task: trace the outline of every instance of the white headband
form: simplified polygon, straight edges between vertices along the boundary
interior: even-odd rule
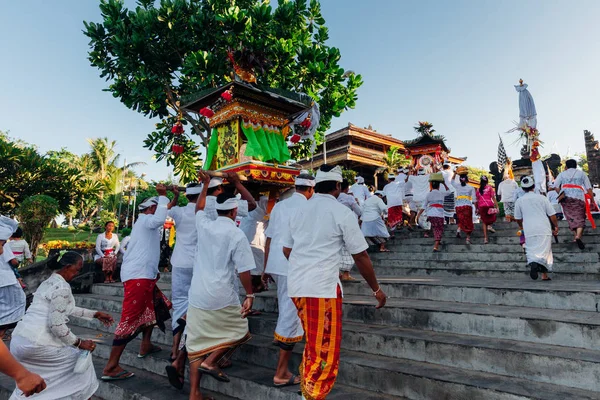
[[[421,169],[418,170],[418,175],[426,175],[425,170]]]
[[[314,187],[316,183],[315,178],[311,176],[308,172],[303,170],[304,171],[301,171],[300,175],[295,178],[295,186],[299,186]]]
[[[529,176],[526,176],[521,179],[521,187],[524,188],[524,189],[533,187],[535,184],[533,177]]]
[[[212,178],[209,183],[208,186],[209,189],[212,188],[219,186],[223,184],[223,179],[221,178]]]
[[[395,179],[396,175],[391,173],[389,174],[388,175],[388,179]]]
[[[318,183],[326,181],[331,181],[342,182],[343,180],[342,171],[340,167],[336,166],[328,172],[325,172],[320,170],[317,172],[315,182]],[[357,182],[359,178],[363,179],[359,177],[357,178]]]
[[[356,178],[356,182],[360,183],[364,183],[364,178],[360,176],[357,176]]]
[[[7,241],[17,229],[18,225],[17,221],[5,216],[0,216],[0,240]]]
[[[379,190],[378,190],[374,193],[377,195],[381,195],[383,198],[385,195],[385,193],[383,191]]]
[[[154,205],[157,205],[158,203],[158,198],[156,197],[152,197],[146,200],[138,206],[138,210],[142,211]]]
[[[186,195],[197,195],[201,193],[202,191],[202,185],[196,185],[198,186],[188,187],[186,188],[186,192],[185,190]]]
[[[237,208],[238,208],[238,202],[236,198],[231,198],[222,203],[216,203],[216,210],[225,211],[231,210]]]

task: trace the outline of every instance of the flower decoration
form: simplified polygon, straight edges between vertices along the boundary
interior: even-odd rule
[[[295,135],[292,135],[290,139],[291,143],[295,144],[299,142],[301,138],[302,137],[298,134],[293,134]]]
[[[172,127],[171,132],[175,135],[181,135],[184,131],[183,125],[182,125],[181,121],[179,121]]]
[[[226,91],[221,94],[221,97],[228,102],[230,102],[232,100],[233,96],[231,89]]]
[[[207,118],[212,118],[214,115],[214,111],[207,107],[205,107],[201,109],[200,108],[199,112],[201,115]]]
[[[307,118],[299,125],[307,129],[310,128],[311,124],[311,120],[308,118]]]
[[[181,155],[184,151],[184,146],[180,144],[173,144],[171,149],[174,154],[177,155]]]

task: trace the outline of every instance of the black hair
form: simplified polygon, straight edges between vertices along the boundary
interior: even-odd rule
[[[225,192],[218,195],[216,201],[218,204],[222,204],[225,202],[230,199],[235,198],[234,194]],[[233,210],[217,210],[217,214],[220,216],[225,216],[231,212]]]
[[[341,184],[341,190],[343,191],[349,188],[350,185],[348,180],[346,179],[344,179]]]
[[[49,259],[48,264],[48,268],[54,271],[59,270],[69,265],[73,265],[84,259],[83,258],[82,255],[76,252],[72,251],[68,251],[62,254],[62,258],[60,253],[56,255]]]
[[[449,165],[443,165],[443,169],[449,169],[452,167]]]
[[[577,168],[577,161],[574,159],[570,159],[566,161],[565,165],[567,169]]]
[[[480,195],[483,195],[483,193],[489,181],[487,177],[488,176],[482,175],[480,179],[480,184],[479,191]]]
[[[19,239],[23,237],[23,229],[22,231],[21,227],[18,227],[16,231],[13,233],[11,237],[15,238],[19,238]]]
[[[435,189],[439,189],[440,187],[440,182],[438,181],[433,181],[432,183],[431,181],[432,188]]]
[[[337,184],[340,182],[334,181],[324,181],[317,183],[315,186],[315,192],[318,193],[325,194],[333,192],[337,189]]]
[[[210,188],[208,188],[207,193],[207,195],[212,195],[218,190],[222,188],[222,185],[220,185]]]
[[[468,175],[466,174],[462,174],[458,176],[460,177],[459,178],[460,182],[463,187],[467,185],[468,179]],[[464,178],[464,182],[463,180]]]
[[[108,224],[112,223],[114,225],[115,224],[114,221],[107,221],[104,226],[105,228],[109,225]]]
[[[323,164],[319,169],[323,172],[330,172],[336,166],[325,164]]]
[[[529,192],[534,190],[535,189],[535,185],[525,188],[522,187],[522,188],[525,192]]]

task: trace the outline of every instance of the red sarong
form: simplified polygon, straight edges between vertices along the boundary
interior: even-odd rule
[[[158,288],[156,285],[157,279],[135,279],[124,282],[124,295],[122,307],[122,312],[119,324],[116,328],[113,343],[114,346],[124,345],[136,337],[144,328],[161,323],[168,319],[164,313],[164,308],[170,309],[172,307],[171,303]],[[155,307],[157,305],[161,306],[161,311],[158,319]]]
[[[495,223],[497,218],[497,214],[490,214],[488,213],[489,209],[496,207],[494,206],[480,206],[478,212],[479,210],[479,215],[482,223],[488,225]]]
[[[441,241],[443,236],[445,219],[442,217],[428,217],[428,220],[431,224],[431,228],[433,232],[435,242],[436,241]]]
[[[456,211],[458,223],[460,230],[467,234],[471,234],[474,230],[473,217],[473,211],[472,206],[468,205],[469,206],[460,206],[456,207]]]
[[[403,208],[400,204],[399,206],[394,206],[389,208],[388,211],[388,224],[390,228],[394,228],[395,226],[403,221]]]
[[[298,309],[298,315],[304,328],[306,340],[302,362],[300,366],[301,388],[304,398],[311,400],[324,400],[332,389],[338,374],[340,357],[340,348],[342,333],[342,299],[340,287],[336,298],[291,298]]]

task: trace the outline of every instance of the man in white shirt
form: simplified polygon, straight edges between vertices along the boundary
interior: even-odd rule
[[[7,329],[12,329],[25,313],[26,297],[24,292],[16,277],[11,265],[9,261],[14,260],[15,257],[7,243],[8,240],[17,229],[18,225],[16,221],[8,217],[0,216],[0,339],[2,339]]]
[[[345,178],[341,185],[341,192],[337,199],[340,203],[344,205],[354,212],[357,218],[360,218],[362,214],[362,210],[353,194],[349,192],[349,183]],[[355,264],[351,254],[343,246],[342,251],[342,260],[340,266],[340,281],[352,281],[357,280],[349,274]]]
[[[512,221],[514,214],[514,210],[515,204],[513,200],[515,196],[515,193],[518,189],[518,185],[513,178],[509,175],[505,175],[504,179],[498,186],[498,194],[500,197],[504,207],[505,217],[508,222]]]
[[[421,208],[424,201],[425,201],[426,197],[430,191],[429,176],[426,172],[424,168],[419,168],[416,176],[414,175],[410,176],[408,181],[412,186],[413,196],[413,200],[410,205],[411,211],[411,216],[414,215],[414,219],[411,224],[419,223],[416,218],[417,214]]]
[[[172,320],[173,342],[171,353],[171,359],[177,359],[179,351],[179,344],[185,325],[184,317],[187,312],[188,304],[188,294],[192,279],[197,240],[197,234],[195,221],[196,201],[202,189],[201,185],[197,183],[191,183],[186,186],[185,195],[188,201],[187,205],[182,207],[177,206],[180,194],[177,186],[173,187],[174,198],[168,205],[168,216],[175,220],[176,242],[170,261],[172,266],[172,293],[171,300],[173,304]]]
[[[525,195],[518,199],[515,204],[515,219],[521,229],[526,235],[526,240],[525,247],[528,265],[530,268],[530,277],[536,281],[540,272],[542,273],[542,280],[552,280],[548,277],[547,273],[552,271],[553,258],[551,245],[552,241],[552,235],[558,235],[558,222],[556,218],[554,209],[547,198],[542,195],[534,193],[535,183],[533,176],[524,176],[521,181],[521,188],[525,191]]]
[[[154,325],[164,325],[164,320],[169,319],[155,313],[155,299],[159,299],[169,309],[171,304],[156,286],[159,276],[158,267],[160,256],[160,231],[163,226],[167,216],[167,205],[170,201],[166,196],[166,187],[160,183],[156,188],[159,197],[154,197],[146,200],[139,205],[140,214],[133,227],[129,244],[121,269],[121,280],[124,286],[124,296],[120,321],[116,329],[110,356],[103,372],[102,380],[117,380],[131,378],[134,374],[123,369],[119,366],[119,361],[127,343],[132,340],[142,331],[143,336],[138,357],[143,358],[152,353],[160,351],[160,347],[151,344],[151,336]]]
[[[361,206],[367,198],[371,197],[371,194],[368,187],[365,185],[364,178],[360,176],[356,176],[356,183],[351,186],[351,190],[355,197],[358,201]]]
[[[388,211],[388,207],[383,200],[385,194],[381,191],[376,191],[375,195],[366,200],[362,207],[362,218],[361,230],[368,244],[372,246],[379,246],[379,252],[389,252],[385,245],[390,235],[384,221],[384,214]]]
[[[249,341],[251,337],[245,317],[252,307],[253,301],[251,270],[255,268],[253,255],[247,239],[241,230],[237,228],[235,221],[237,215],[238,201],[232,194],[222,193],[217,197],[215,206],[219,217],[214,221],[205,214],[204,210],[210,177],[200,170],[199,177],[203,183],[203,189],[196,206],[196,227],[198,234],[198,239],[192,283],[190,288],[186,330],[186,344],[190,366],[190,400],[202,399],[200,388],[201,374],[206,374],[222,382],[229,382],[229,378],[220,368],[218,364],[231,355],[237,347]],[[236,270],[246,292],[246,298],[242,307],[234,283]]]
[[[402,179],[397,179],[393,173],[388,174],[389,183],[383,188],[383,192],[387,200],[388,212],[388,225],[392,230],[403,221],[403,194],[405,183],[400,180]]]
[[[270,223],[267,219],[268,196],[260,196],[257,202],[257,207],[253,210],[249,212],[247,217],[241,219],[239,227],[246,236],[250,244],[255,261],[255,268],[250,272],[253,276],[253,283],[256,293],[264,290],[261,281],[261,277],[264,271],[265,261],[265,250],[266,240],[265,231]]]
[[[306,336],[301,375],[301,389],[305,399],[325,399],[335,383],[339,366],[339,354],[342,329],[342,293],[339,272],[341,257],[341,250],[344,246],[352,254],[358,269],[371,288],[380,308],[385,305],[386,298],[377,281],[371,261],[366,251],[368,246],[360,230],[356,217],[351,211],[336,200],[341,190],[342,175],[341,168],[322,165],[316,176],[315,196],[309,201],[302,205],[290,219],[290,227],[283,241],[284,253],[290,262],[288,273],[288,293],[296,305]],[[314,323],[315,319],[324,320],[323,324]]]
[[[254,210],[257,206],[253,196],[250,193],[243,185],[240,180],[238,174],[234,172],[227,173],[227,180],[229,183],[234,185],[235,190],[239,193],[241,198],[238,202],[238,209],[237,218],[244,218],[248,216],[249,212]],[[222,178],[215,178],[217,177],[211,179],[208,185],[208,193],[206,199],[206,205],[204,211],[207,217],[212,220],[216,220],[218,216],[216,209],[216,199],[218,195],[225,192],[224,182]]]
[[[277,367],[273,380],[274,386],[281,386],[296,385],[300,383],[300,378],[292,373],[289,368],[289,363],[294,345],[302,340],[304,333],[301,322],[298,316],[296,307],[288,294],[288,286],[287,279],[289,264],[283,253],[283,239],[287,234],[290,228],[289,221],[296,211],[311,198],[314,192],[315,179],[305,171],[295,178],[295,193],[288,199],[276,204],[271,213],[268,227],[266,231],[267,241],[265,253],[265,274],[262,281],[267,285],[269,279],[275,280],[277,287],[278,310],[279,310],[277,325],[275,329],[274,338],[280,349]]]

